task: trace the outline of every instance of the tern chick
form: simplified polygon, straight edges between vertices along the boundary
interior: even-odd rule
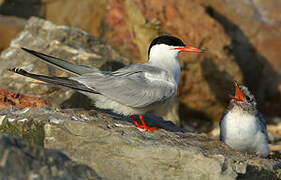
[[[234,149],[238,151],[244,152],[255,153],[260,156],[265,157],[271,152],[268,145],[268,137],[266,127],[266,123],[260,112],[256,109],[256,101],[254,97],[250,92],[247,87],[243,86],[239,86],[237,82],[234,82],[235,88],[235,96],[230,96],[231,99],[227,110],[221,118],[220,123],[220,140],[222,141]]]

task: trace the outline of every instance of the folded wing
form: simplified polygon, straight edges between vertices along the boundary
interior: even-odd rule
[[[148,68],[144,66],[138,65],[132,65],[131,68],[125,68],[111,74],[95,73],[86,74],[78,77],[74,77],[70,79],[76,80],[81,83],[90,88],[94,89],[105,96],[122,104],[132,107],[140,108],[157,103],[161,103],[170,98],[176,94],[176,85],[174,82],[169,80],[169,77],[167,72],[158,68],[150,67]]]

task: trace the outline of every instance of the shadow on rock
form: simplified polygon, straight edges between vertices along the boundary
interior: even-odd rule
[[[183,128],[180,128],[170,121],[163,120],[163,118],[156,116],[152,114],[143,114],[144,122],[145,120],[146,125],[150,126],[154,126],[160,128],[158,129],[163,129],[167,131],[174,132],[190,132],[190,131]],[[100,109],[95,107],[97,110],[103,113],[109,114],[113,119],[131,123],[134,125],[134,123],[130,117],[122,115],[115,113],[110,110]],[[133,115],[139,124],[141,124],[138,115]]]
[[[183,103],[180,103],[179,106],[179,113],[181,117],[179,118],[184,119],[188,119],[188,121],[181,121],[181,126],[188,130],[193,131],[205,132],[213,128],[212,120],[203,112],[195,109],[193,109],[187,106]]]
[[[233,94],[232,90],[233,88],[233,80],[231,76],[228,72],[224,71],[220,71],[216,65],[212,60],[213,59],[205,59],[201,62],[202,72],[203,70],[203,75],[207,82],[211,90],[215,95],[217,100],[223,105],[226,107],[228,103],[229,99],[228,100],[229,95]]]
[[[78,92],[76,92],[72,94],[70,98],[64,101],[60,106],[63,109],[70,109],[74,108],[81,109],[90,110],[94,108],[95,108],[92,100],[85,95],[82,94]]]
[[[273,112],[276,116],[276,112],[281,113],[280,111],[276,111],[280,105],[281,96],[277,85],[281,83],[281,77],[279,73],[275,71],[271,65],[269,64],[267,59],[258,52],[251,43],[248,38],[240,28],[235,24],[228,19],[223,15],[218,12],[211,7],[206,7],[206,12],[213,18],[222,25],[226,33],[231,39],[231,47],[225,47],[225,50],[234,55],[235,60],[240,68],[243,75],[244,81],[243,83],[250,89],[258,100],[263,104],[270,102],[271,106],[269,111]],[[274,110],[275,108],[276,105],[276,110]],[[270,114],[270,112],[267,113]]]

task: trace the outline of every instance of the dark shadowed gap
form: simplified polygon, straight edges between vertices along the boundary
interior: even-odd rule
[[[213,124],[211,119],[202,111],[197,110],[189,107],[183,103],[180,103],[179,106],[179,113],[181,121],[181,126],[186,129],[189,130],[193,131],[206,132],[212,129],[213,129]]]
[[[43,0],[4,0],[4,2],[0,7],[0,13],[1,15],[12,16],[16,16],[18,17],[27,19],[32,16],[40,16],[40,12],[43,4],[42,1]]]

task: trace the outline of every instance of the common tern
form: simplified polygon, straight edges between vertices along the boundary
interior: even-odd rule
[[[9,69],[9,70],[18,74],[49,83],[74,89],[86,95],[95,101],[95,106],[102,109],[109,109],[116,113],[122,114],[130,117],[138,128],[148,131],[157,129],[157,127],[150,127],[145,124],[142,114],[152,112],[176,95],[180,72],[180,66],[178,60],[178,56],[179,52],[192,52],[201,53],[203,50],[189,46],[187,46],[179,39],[175,37],[166,35],[155,38],[151,43],[148,50],[148,61],[144,63],[132,64],[124,67],[116,71],[111,72],[107,71],[101,71],[94,67],[83,65],[79,65],[71,63],[65,60],[50,56],[30,49],[22,48],[25,51],[37,57],[43,62],[70,73],[76,75],[76,77],[52,77],[30,73],[22,69],[17,68]],[[142,124],[140,124],[133,118],[135,114],[139,115],[139,118]]]
[[[260,156],[265,157],[271,152],[268,145],[268,137],[266,127],[266,123],[261,113],[257,110],[256,105],[256,101],[254,97],[250,92],[247,87],[243,86],[239,86],[237,82],[234,82],[235,88],[235,96],[231,96],[231,98],[228,109],[223,115],[220,121],[220,140],[227,144],[234,149],[238,151],[244,152],[255,153]]]

